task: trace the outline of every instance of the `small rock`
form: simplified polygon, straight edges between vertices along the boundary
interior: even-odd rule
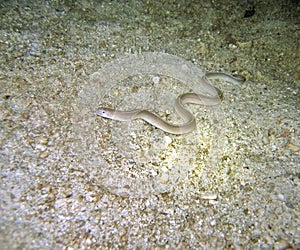
[[[298,146],[292,143],[288,142],[285,146],[286,148],[294,152],[298,152],[300,150],[300,146]]]

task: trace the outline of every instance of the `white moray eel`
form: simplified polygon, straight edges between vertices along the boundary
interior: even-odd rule
[[[221,79],[236,84],[242,83],[245,80],[241,77],[236,77],[223,73],[205,73],[196,65],[192,63],[173,55],[162,53],[148,52],[150,53],[143,53],[139,55],[120,59],[123,66],[118,70],[121,70],[123,79],[130,76],[142,74],[156,74],[169,76],[182,82],[198,92],[196,93],[183,93],[175,100],[175,111],[184,121],[184,123],[177,125],[169,123],[159,117],[155,114],[147,110],[139,109],[128,111],[121,111],[110,108],[102,107],[98,110],[97,114],[98,116],[115,120],[129,122],[135,119],[142,119],[152,125],[168,133],[175,134],[183,134],[188,133],[194,130],[196,126],[195,116],[185,108],[185,104],[212,105],[218,105],[221,101],[217,91],[210,83],[207,79]]]

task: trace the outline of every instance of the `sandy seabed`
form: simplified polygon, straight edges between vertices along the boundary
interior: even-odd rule
[[[300,249],[300,243],[300,5],[299,1],[97,1],[78,1],[5,1],[0,3],[0,110],[0,161],[0,249],[244,249]],[[203,70],[243,75],[247,80],[241,86],[214,80],[213,85],[222,91],[222,104],[217,108],[190,106],[197,119],[197,132],[184,136],[169,135],[141,121],[122,124],[94,116],[94,112],[101,104],[128,107],[140,104],[155,110],[157,100],[166,100],[166,104],[161,103],[156,111],[159,115],[172,119],[172,101],[183,91],[189,91],[188,87],[169,77],[160,75],[132,76],[104,89],[90,88],[95,81],[92,76],[104,66],[125,56],[145,52],[162,52],[175,55],[199,66]],[[148,181],[158,176],[163,189]],[[112,70],[111,77],[118,79],[118,70]],[[157,78],[160,83],[158,90],[152,87]],[[125,99],[131,93],[132,101]],[[102,98],[95,103],[98,96]]]

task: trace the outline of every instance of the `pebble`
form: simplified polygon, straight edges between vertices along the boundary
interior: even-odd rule
[[[286,148],[294,152],[298,152],[300,150],[300,146],[296,145],[292,143],[288,142],[285,146]]]
[[[160,77],[158,76],[153,76],[152,80],[154,84],[158,84],[160,80]]]
[[[292,249],[291,245],[286,240],[282,239],[278,241],[274,244],[274,250],[283,250]]]
[[[202,199],[207,200],[217,200],[218,197],[217,194],[203,194],[201,197]]]

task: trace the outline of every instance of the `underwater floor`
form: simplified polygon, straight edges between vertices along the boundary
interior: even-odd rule
[[[0,6],[0,118],[0,243],[1,249],[228,249],[300,249],[300,2],[295,0],[275,1],[208,1],[137,1],[52,1],[1,1]],[[220,72],[245,77],[244,83],[233,83],[218,79],[209,80],[220,94],[220,104],[212,106],[187,104],[187,108],[196,118],[196,129],[189,133],[180,135],[169,134],[139,119],[128,122],[105,119],[96,115],[97,110],[103,106],[124,110],[140,109],[149,110],[170,123],[179,124],[183,122],[173,111],[176,97],[191,92],[210,96],[202,80],[206,72]]]

